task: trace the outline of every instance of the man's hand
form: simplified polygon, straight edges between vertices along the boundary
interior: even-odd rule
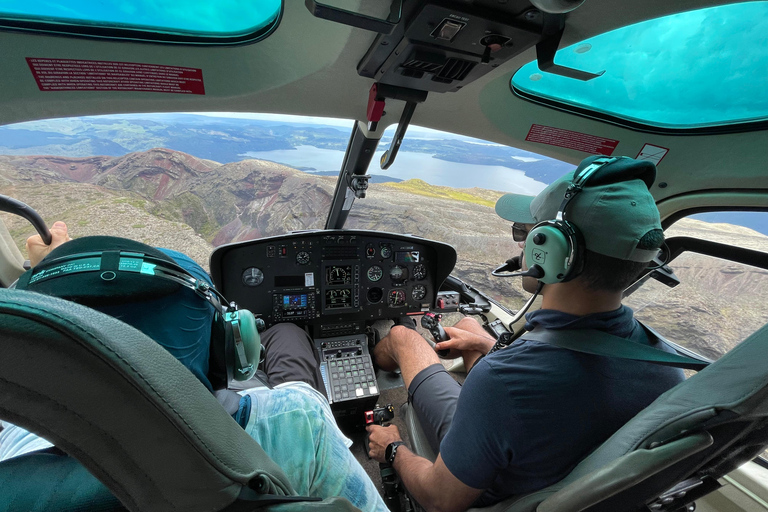
[[[370,425],[365,428],[369,433],[369,456],[379,462],[383,463],[387,462],[385,458],[385,453],[387,446],[393,442],[402,440],[398,428],[394,425],[383,426],[375,425]]]
[[[451,339],[439,343],[435,345],[435,350],[453,350],[461,352],[470,351],[476,351],[485,354],[494,346],[495,340],[487,334],[479,334],[455,327],[443,327],[450,338]]]
[[[46,245],[43,241],[41,235],[35,235],[28,238],[26,242],[26,247],[31,266],[34,267],[48,254],[54,249],[71,239],[68,234],[68,229],[65,223],[57,220],[49,230],[52,236],[52,241],[50,245]]]

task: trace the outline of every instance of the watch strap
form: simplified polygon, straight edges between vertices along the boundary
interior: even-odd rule
[[[394,461],[397,452],[397,448],[402,445],[406,444],[402,441],[394,441],[388,445],[385,453],[386,457],[388,463],[392,464]]]

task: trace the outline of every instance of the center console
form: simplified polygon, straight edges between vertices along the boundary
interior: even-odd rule
[[[211,255],[211,273],[217,289],[229,300],[261,317],[268,328],[280,322],[290,322],[305,328],[313,338],[329,401],[337,417],[359,415],[375,406],[380,390],[373,371],[365,326],[377,320],[424,313],[435,307],[438,289],[456,264],[456,251],[449,245],[412,236],[370,231],[334,230],[297,233],[220,246]]]

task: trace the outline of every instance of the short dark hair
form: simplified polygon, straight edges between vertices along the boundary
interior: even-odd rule
[[[596,253],[587,249],[584,253],[584,265],[579,277],[586,287],[595,291],[603,291],[618,292],[622,291],[632,284],[648,266],[648,262],[637,262],[620,259]],[[646,233],[637,244],[637,248],[650,250],[660,248],[664,242],[664,235],[662,229],[654,229]]]

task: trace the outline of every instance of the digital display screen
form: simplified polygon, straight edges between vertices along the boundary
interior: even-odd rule
[[[326,302],[325,300],[326,309],[331,309],[352,308],[352,290],[348,288],[343,288],[341,289],[336,289],[326,290],[325,295]]]
[[[326,284],[330,285],[347,284],[352,284],[352,265],[334,266],[326,267]]]
[[[296,294],[294,295],[283,295],[283,310],[303,309],[307,309],[307,294]]]
[[[305,284],[305,279],[304,275],[300,275],[296,276],[275,276],[274,283],[276,287],[303,287]]]
[[[395,263],[418,263],[420,260],[420,255],[419,251],[399,251],[395,253]]]

